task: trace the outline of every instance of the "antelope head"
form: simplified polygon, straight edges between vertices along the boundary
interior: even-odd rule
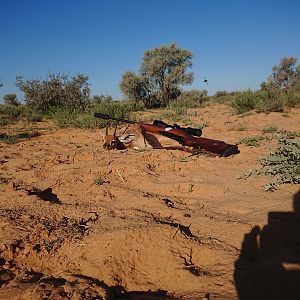
[[[110,150],[121,150],[126,149],[125,145],[121,142],[116,134],[117,126],[117,124],[112,135],[108,133],[108,127],[106,126],[105,134],[102,134],[103,142],[103,148]]]

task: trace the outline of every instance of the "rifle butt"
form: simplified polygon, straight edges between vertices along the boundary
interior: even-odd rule
[[[187,146],[190,146],[208,151],[218,155],[222,157],[227,157],[236,154],[240,153],[240,152],[237,145],[229,144],[228,144],[223,141],[215,140],[202,137],[192,137],[191,142],[188,140],[183,143]]]

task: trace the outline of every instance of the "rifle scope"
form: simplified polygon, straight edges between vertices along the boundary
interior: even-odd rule
[[[194,136],[201,136],[202,134],[202,130],[200,128],[182,127],[181,127],[177,124],[169,125],[164,122],[159,120],[155,120],[153,123],[153,125],[157,126],[170,127],[175,129],[179,129],[184,131],[188,134]]]

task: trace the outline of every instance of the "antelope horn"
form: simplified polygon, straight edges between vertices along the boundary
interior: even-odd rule
[[[116,132],[118,124],[116,122],[116,125],[114,131],[113,136],[116,136]]]

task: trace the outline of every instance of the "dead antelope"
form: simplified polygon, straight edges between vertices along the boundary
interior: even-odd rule
[[[129,148],[146,148],[148,143],[151,148],[163,148],[159,142],[156,137],[148,133],[147,133],[138,126],[134,125],[130,128],[127,127],[121,136],[117,136],[116,132],[117,130],[117,124],[112,135],[108,133],[108,127],[106,127],[104,135],[102,132],[103,148],[110,150],[123,150]]]

